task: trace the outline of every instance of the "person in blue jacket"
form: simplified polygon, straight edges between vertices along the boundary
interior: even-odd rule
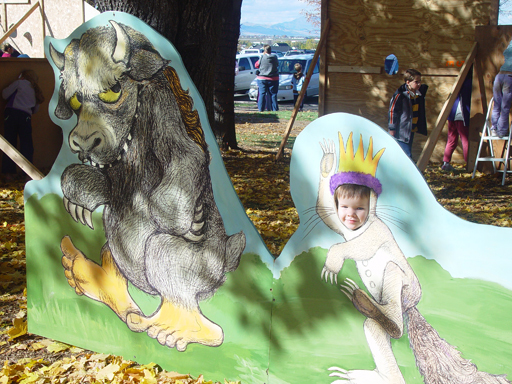
[[[414,69],[407,69],[404,74],[404,84],[401,85],[394,94],[391,100],[388,115],[388,133],[393,136],[405,153],[412,159],[412,144],[416,132],[427,136],[427,129],[425,105],[425,96],[429,86],[422,84],[421,77],[421,73]]]

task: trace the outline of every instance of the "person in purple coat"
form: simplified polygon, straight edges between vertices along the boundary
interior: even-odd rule
[[[458,144],[459,135],[462,143],[464,160],[467,162],[468,158],[468,142],[469,128],[470,110],[472,86],[472,71],[471,69],[466,77],[448,118],[448,134],[446,147],[444,152],[442,170],[447,171],[452,171],[453,169],[450,163],[452,155]]]

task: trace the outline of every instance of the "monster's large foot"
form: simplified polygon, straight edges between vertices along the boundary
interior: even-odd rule
[[[62,264],[65,270],[65,275],[70,286],[74,288],[77,294],[81,295],[85,295],[95,300],[107,304],[125,323],[127,314],[135,312],[141,313],[138,307],[129,295],[126,278],[119,271],[107,246],[102,252],[102,260],[100,265],[89,259],[79,250],[73,244],[69,236],[65,236],[61,241],[62,259]]]
[[[149,336],[158,340],[160,344],[165,345],[172,348],[176,346],[177,351],[184,351],[189,343],[198,343],[209,346],[218,346],[222,344],[223,340],[223,333],[222,328],[202,315],[199,308],[190,310],[178,306],[164,299],[161,306],[157,312],[148,318],[136,313],[129,314],[127,318],[127,324],[131,330],[139,332],[146,331]]]

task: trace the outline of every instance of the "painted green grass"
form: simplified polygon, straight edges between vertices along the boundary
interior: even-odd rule
[[[337,366],[346,369],[375,369],[363,332],[364,318],[336,285],[322,281],[319,276],[328,250],[314,248],[297,256],[290,266],[282,271],[280,279],[276,280],[257,254],[244,254],[238,270],[228,274],[226,282],[211,299],[201,302],[201,310],[211,320],[222,326],[225,335],[224,344],[215,348],[192,344],[183,353],[163,346],[143,333],[134,333],[105,305],[83,296],[78,296],[68,284],[61,264],[60,239],[68,234],[84,254],[97,261],[104,240],[100,213],[94,213],[95,231],[73,221],[64,211],[60,197],[49,194],[39,201],[34,195],[26,203],[28,310],[29,332],[95,351],[119,355],[143,364],[155,362],[165,369],[212,377],[223,377],[248,383],[331,383],[327,368]],[[495,283],[472,279],[455,279],[435,261],[416,256],[408,260],[418,277],[424,292],[418,307],[425,318],[449,343],[458,347],[464,358],[469,359],[481,370],[494,374],[508,374],[511,379],[512,343],[512,292]],[[421,384],[424,380],[420,377],[406,334],[400,340],[392,340],[393,350],[407,384]],[[160,300],[133,289],[136,302],[146,302],[142,307],[148,314],[158,306]],[[362,285],[353,262],[347,260],[339,277],[339,282],[348,277]]]

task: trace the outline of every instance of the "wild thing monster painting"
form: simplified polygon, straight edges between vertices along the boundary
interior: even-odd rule
[[[93,229],[92,212],[103,206],[103,224],[106,240],[101,252],[101,262],[97,264],[75,246],[71,237],[66,236],[61,240],[62,262],[68,283],[77,293],[106,304],[134,332],[145,332],[161,344],[184,352],[190,342],[219,347],[224,337],[222,328],[203,315],[198,303],[212,296],[225,281],[227,273],[237,269],[245,244],[244,232],[228,236],[213,196],[209,170],[210,157],[197,111],[193,110],[192,98],[183,90],[176,72],[143,34],[127,25],[110,20],[110,25],[90,28],[78,39],[73,39],[62,53],[50,45],[51,59],[60,72],[61,82],[55,116],[64,121],[77,115],[77,124],[68,136],[69,147],[82,163],[68,165],[60,178],[65,208],[75,220]],[[158,308],[152,315],[145,315],[129,293],[128,282],[143,292],[162,298]]]
[[[504,376],[494,375],[479,371],[474,364],[460,356],[460,352],[444,340],[416,309],[423,292],[417,277],[387,226],[379,217],[376,210],[377,200],[382,191],[382,185],[375,176],[379,161],[384,152],[383,148],[373,157],[373,141],[370,136],[367,154],[365,158],[362,134],[355,154],[351,132],[345,146],[341,133],[339,133],[339,158],[337,162],[335,146],[333,140],[325,140],[321,145],[323,153],[320,165],[320,181],[316,210],[318,215],[329,228],[343,237],[346,242],[333,245],[329,250],[320,276],[335,283],[346,260],[354,260],[360,277],[368,293],[363,290],[349,277],[341,285],[341,290],[365,318],[364,332],[376,366],[375,370],[349,370],[331,366],[332,376],[341,378],[332,383],[371,384],[387,383],[392,384],[405,383],[392,349],[390,339],[401,339],[406,324],[410,342],[417,364],[426,384],[483,383],[510,383]]]

